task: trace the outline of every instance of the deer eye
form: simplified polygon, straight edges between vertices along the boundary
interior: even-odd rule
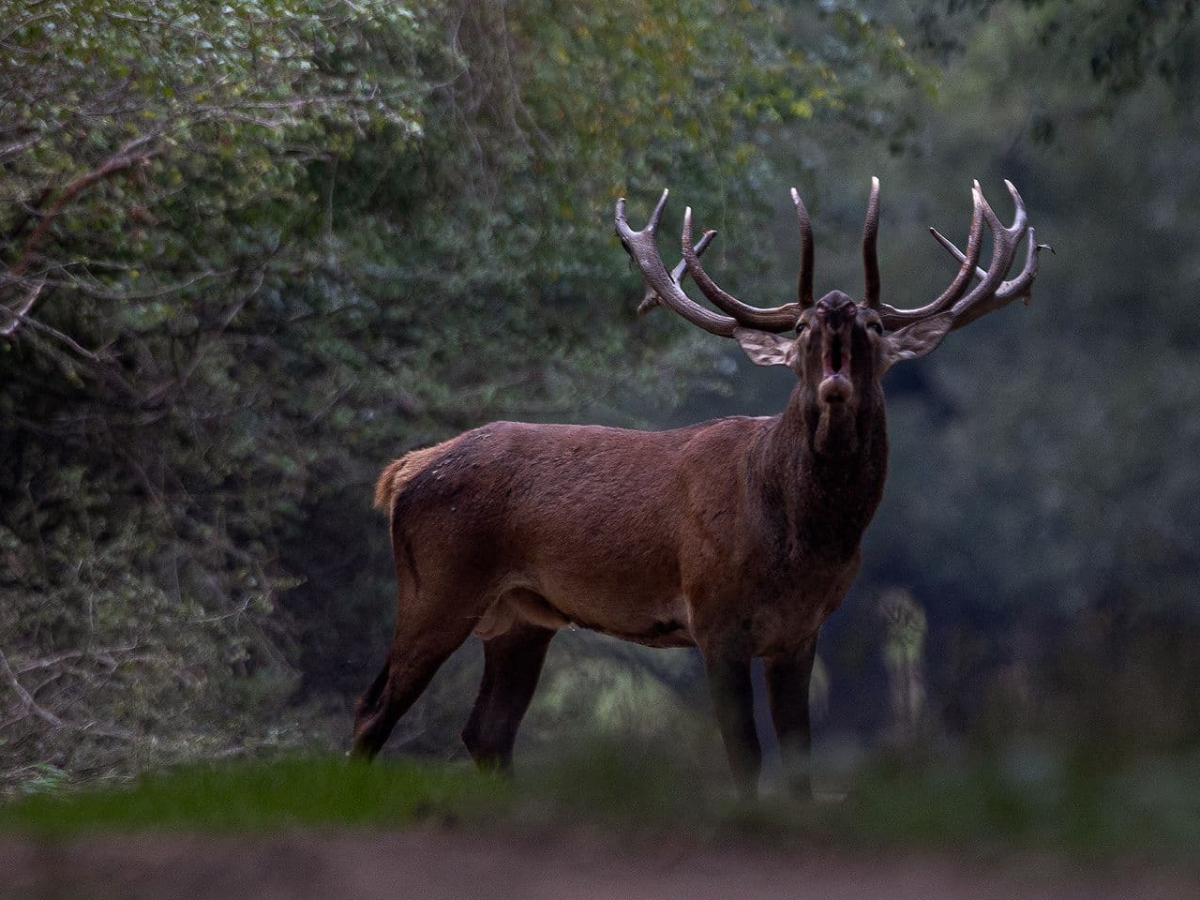
[[[878,335],[882,336],[884,331],[884,330],[880,322],[871,321],[873,322],[868,323],[868,327],[872,330]]]

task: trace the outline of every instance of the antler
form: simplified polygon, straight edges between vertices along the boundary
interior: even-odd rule
[[[986,303],[982,302],[956,319],[955,328],[961,327],[982,316],[1019,298],[1027,305],[1032,299],[1032,284],[1038,272],[1039,252],[1044,249],[1054,252],[1050,244],[1041,244],[1036,241],[1034,227],[1028,227],[1026,260],[1021,272],[1016,278],[1004,281],[996,292],[991,302]],[[937,241],[960,262],[965,262],[966,256],[950,241],[931,227],[931,232]],[[977,266],[972,274],[973,278],[980,279],[986,278],[987,272]]]
[[[1038,265],[1038,253],[1044,246],[1036,242],[1033,229],[1029,227],[1024,202],[1010,181],[1004,182],[1014,201],[1015,212],[1012,224],[1005,228],[983,194],[978,181],[973,182],[973,215],[966,253],[959,251],[955,245],[935,230],[930,229],[936,240],[961,262],[960,269],[952,283],[935,301],[918,309],[900,310],[885,304],[878,306],[884,326],[891,330],[949,311],[953,322],[951,330],[960,328],[988,313],[1003,307],[1018,297],[1029,298]],[[1014,280],[1003,281],[1013,263],[1021,241],[1028,234],[1027,257],[1022,271]],[[979,267],[984,223],[992,231],[994,244],[991,261],[986,271]],[[980,282],[968,292],[968,288],[976,278]]]
[[[814,302],[813,287],[814,265],[813,234],[807,210],[797,190],[793,187],[790,192],[796,212],[800,233],[800,253],[801,259],[798,280],[798,300],[801,308],[805,309],[812,306]]]
[[[642,273],[644,280],[658,296],[659,300],[693,324],[718,336],[731,337],[738,323],[734,318],[714,313],[695,303],[683,291],[679,283],[667,271],[658,252],[655,237],[658,226],[670,192],[665,189],[646,226],[641,231],[635,231],[629,226],[625,213],[625,197],[618,200],[615,213],[616,231],[626,251]],[[689,229],[685,228],[686,243],[690,245]],[[691,268],[686,251],[684,257]],[[691,255],[696,256],[694,246]]]
[[[658,293],[651,287],[647,285],[643,299],[636,310],[639,315],[646,314],[662,304]],[[707,230],[696,244],[695,249],[698,256],[703,254],[717,233],[717,230]],[[680,284],[687,273],[687,260],[681,258],[671,273],[672,280]]]
[[[679,277],[667,272],[656,246],[656,232],[670,192],[665,189],[645,228],[634,232],[627,222],[624,197],[619,199],[616,208],[616,230],[626,250],[643,274],[643,278],[660,300],[690,322],[714,334],[730,337],[738,326],[777,332],[793,329],[803,307],[800,303],[789,303],[779,307],[764,309],[748,306],[720,288],[704,270],[698,259],[711,232],[694,245],[692,238],[692,215],[690,206],[685,211],[682,238],[684,271],[690,274],[707,299],[728,315],[717,314],[692,301],[683,291],[681,285],[682,272],[676,267]]]
[[[872,187],[865,220],[862,244],[865,277],[864,304],[872,309],[879,309],[881,284],[877,255],[877,240],[879,221],[879,179],[872,176]]]

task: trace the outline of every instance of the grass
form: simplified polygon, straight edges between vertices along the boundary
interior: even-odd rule
[[[502,780],[482,776],[466,768],[403,762],[373,765],[351,764],[341,757],[296,757],[269,761],[239,761],[215,765],[184,766],[149,775],[130,786],[108,786],[35,794],[0,807],[0,829],[62,835],[91,831],[181,830],[215,832],[271,831],[298,827],[341,826],[407,827],[428,819],[470,819],[485,812],[503,811],[510,803],[512,791]]]
[[[183,767],[147,776],[136,784],[35,794],[0,806],[0,830],[67,836],[81,833],[146,831],[267,832],[306,827],[406,828],[428,822],[470,829],[502,823],[511,830],[559,832],[565,827],[594,829],[639,840],[653,834],[705,840],[748,839],[780,845],[811,844],[1056,852],[1087,859],[1116,857],[1188,861],[1200,842],[1200,756],[1142,760],[1119,770],[1100,769],[1080,759],[1056,758],[1023,751],[967,762],[896,760],[871,764],[856,774],[851,797],[838,804],[799,804],[776,797],[751,805],[736,803],[726,791],[723,771],[717,779],[649,754],[633,755],[613,747],[592,747],[588,753],[525,769],[516,784],[477,774],[465,764],[380,763],[373,766],[351,765],[339,758],[307,757]]]
[[[1115,856],[1191,860],[1200,844],[1200,754],[1141,758],[1118,765],[1099,764],[1087,754],[1052,755],[1033,748],[1019,748],[965,765],[930,763],[915,767],[901,760],[877,765],[863,773],[855,789],[853,831],[862,838],[895,844],[944,845],[1060,851],[1092,859]]]

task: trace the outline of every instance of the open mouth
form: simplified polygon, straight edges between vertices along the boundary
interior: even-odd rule
[[[839,403],[849,400],[852,390],[850,378],[850,342],[842,333],[835,333],[827,337],[823,354],[823,379],[819,386],[819,396],[822,401],[828,403]]]
[[[844,361],[848,364],[849,347],[845,346],[845,353],[843,353],[843,339],[841,334],[834,334],[827,340],[824,355],[824,373],[826,377],[842,374],[843,362],[843,356],[848,358]]]

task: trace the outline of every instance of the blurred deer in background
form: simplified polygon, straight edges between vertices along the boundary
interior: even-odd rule
[[[698,647],[703,657],[713,705],[737,785],[748,796],[756,791],[761,759],[752,706],[751,660],[763,658],[773,718],[790,786],[796,793],[809,793],[809,683],[820,626],[841,603],[859,567],[861,538],[880,500],[886,473],[887,439],[881,376],[894,363],[927,355],[951,332],[1019,298],[1029,298],[1040,251],[1018,192],[1006,182],[1015,204],[1014,222],[1005,228],[975,182],[973,218],[965,253],[935,231],[934,235],[962,264],[942,295],[916,310],[882,304],[877,260],[878,180],[873,180],[863,239],[866,288],[860,302],[837,290],[814,300],[812,231],[804,204],[794,188],[791,194],[801,230],[798,301],[767,309],[748,306],[718,287],[698,261],[713,232],[693,244],[691,209],[684,216],[681,263],[668,273],[656,247],[656,232],[668,195],[665,190],[645,229],[631,230],[622,198],[616,206],[616,230],[648,286],[643,306],[664,305],[715,336],[734,338],[754,363],[790,367],[798,381],[785,411],[770,418],[731,417],[670,431],[645,432],[593,426],[493,423],[393,461],[378,481],[376,504],[389,513],[399,592],[397,626],[385,666],[356,705],[354,755],[372,758],[442,663],[473,632],[484,640],[485,668],[478,697],[461,737],[479,766],[509,769],[517,729],[533,695],[549,643],[558,629],[575,625],[654,647]],[[687,273],[720,313],[694,303],[680,286]],[[1024,238],[1028,242],[1025,266],[1013,280],[1005,280]],[[978,268],[986,225],[994,239],[989,268]]]

